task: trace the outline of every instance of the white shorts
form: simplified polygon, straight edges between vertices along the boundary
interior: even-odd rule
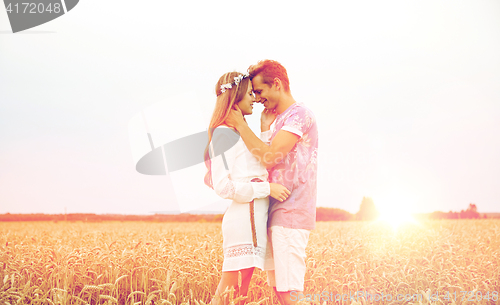
[[[303,229],[293,229],[280,226],[273,226],[268,229],[268,247],[270,247],[274,262],[274,270],[267,271],[268,283],[271,287],[275,287],[278,292],[297,291],[304,291],[304,279],[306,271],[306,265],[305,260],[306,256],[305,249],[308,242],[310,231]]]

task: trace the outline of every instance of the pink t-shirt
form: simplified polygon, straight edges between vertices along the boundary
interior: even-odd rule
[[[270,142],[280,130],[284,130],[300,136],[300,138],[284,159],[269,171],[269,181],[283,185],[291,191],[291,195],[284,202],[280,202],[269,196],[270,202],[268,222],[268,227],[275,226],[281,226],[289,228],[311,230],[315,228],[316,215],[317,175],[317,164],[318,134],[316,120],[312,112],[301,103],[294,103],[276,118],[274,126],[268,133],[270,133]]]

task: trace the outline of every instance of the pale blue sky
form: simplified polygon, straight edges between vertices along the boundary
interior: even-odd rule
[[[318,206],[337,207],[356,213],[363,196],[370,196],[379,207],[401,207],[413,213],[464,209],[473,201],[481,212],[500,211],[500,5],[499,1],[467,0],[383,1],[285,2],[153,1],[146,2],[82,0],[69,14],[28,31],[12,34],[5,10],[0,9],[0,213],[54,213],[73,212],[146,214],[153,211],[170,211],[176,208],[169,178],[136,174],[129,141],[128,122],[140,111],[158,102],[176,103],[176,96],[194,93],[198,98],[191,108],[206,117],[214,103],[213,87],[222,73],[234,70],[244,71],[249,65],[266,58],[278,60],[288,69],[293,97],[315,112],[319,129],[319,149]],[[190,117],[177,117],[175,134],[189,129]],[[249,123],[258,132],[258,119],[262,106],[258,105]]]

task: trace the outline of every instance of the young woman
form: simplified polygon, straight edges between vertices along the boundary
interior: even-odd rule
[[[220,297],[227,288],[234,288],[236,292],[234,298],[247,295],[249,284],[255,267],[263,269],[273,269],[273,266],[265,266],[267,239],[267,224],[269,201],[267,197],[271,196],[281,201],[285,200],[291,192],[279,184],[268,182],[268,172],[247,148],[237,132],[223,124],[230,111],[238,105],[244,115],[252,114],[255,99],[248,75],[235,72],[231,72],[223,75],[216,84],[216,105],[209,125],[209,143],[205,151],[205,161],[208,171],[205,177],[205,184],[214,189],[220,197],[233,200],[224,216],[222,224],[224,260],[222,268],[222,277],[211,303],[214,305],[223,304],[227,302]],[[238,287],[238,273],[241,273],[241,286]]]

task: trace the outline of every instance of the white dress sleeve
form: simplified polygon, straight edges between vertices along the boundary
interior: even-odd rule
[[[231,173],[234,167],[237,153],[238,145],[235,145],[222,154],[211,159],[211,167],[213,187],[217,195],[225,199],[230,199],[239,202],[249,202],[255,199],[265,198],[270,195],[270,187],[269,182],[236,182],[231,179]],[[210,145],[213,150],[213,143],[218,144],[216,143],[222,139],[219,137],[224,137],[224,134],[216,135],[214,132],[214,138]],[[226,162],[228,169],[224,163],[223,156]]]

